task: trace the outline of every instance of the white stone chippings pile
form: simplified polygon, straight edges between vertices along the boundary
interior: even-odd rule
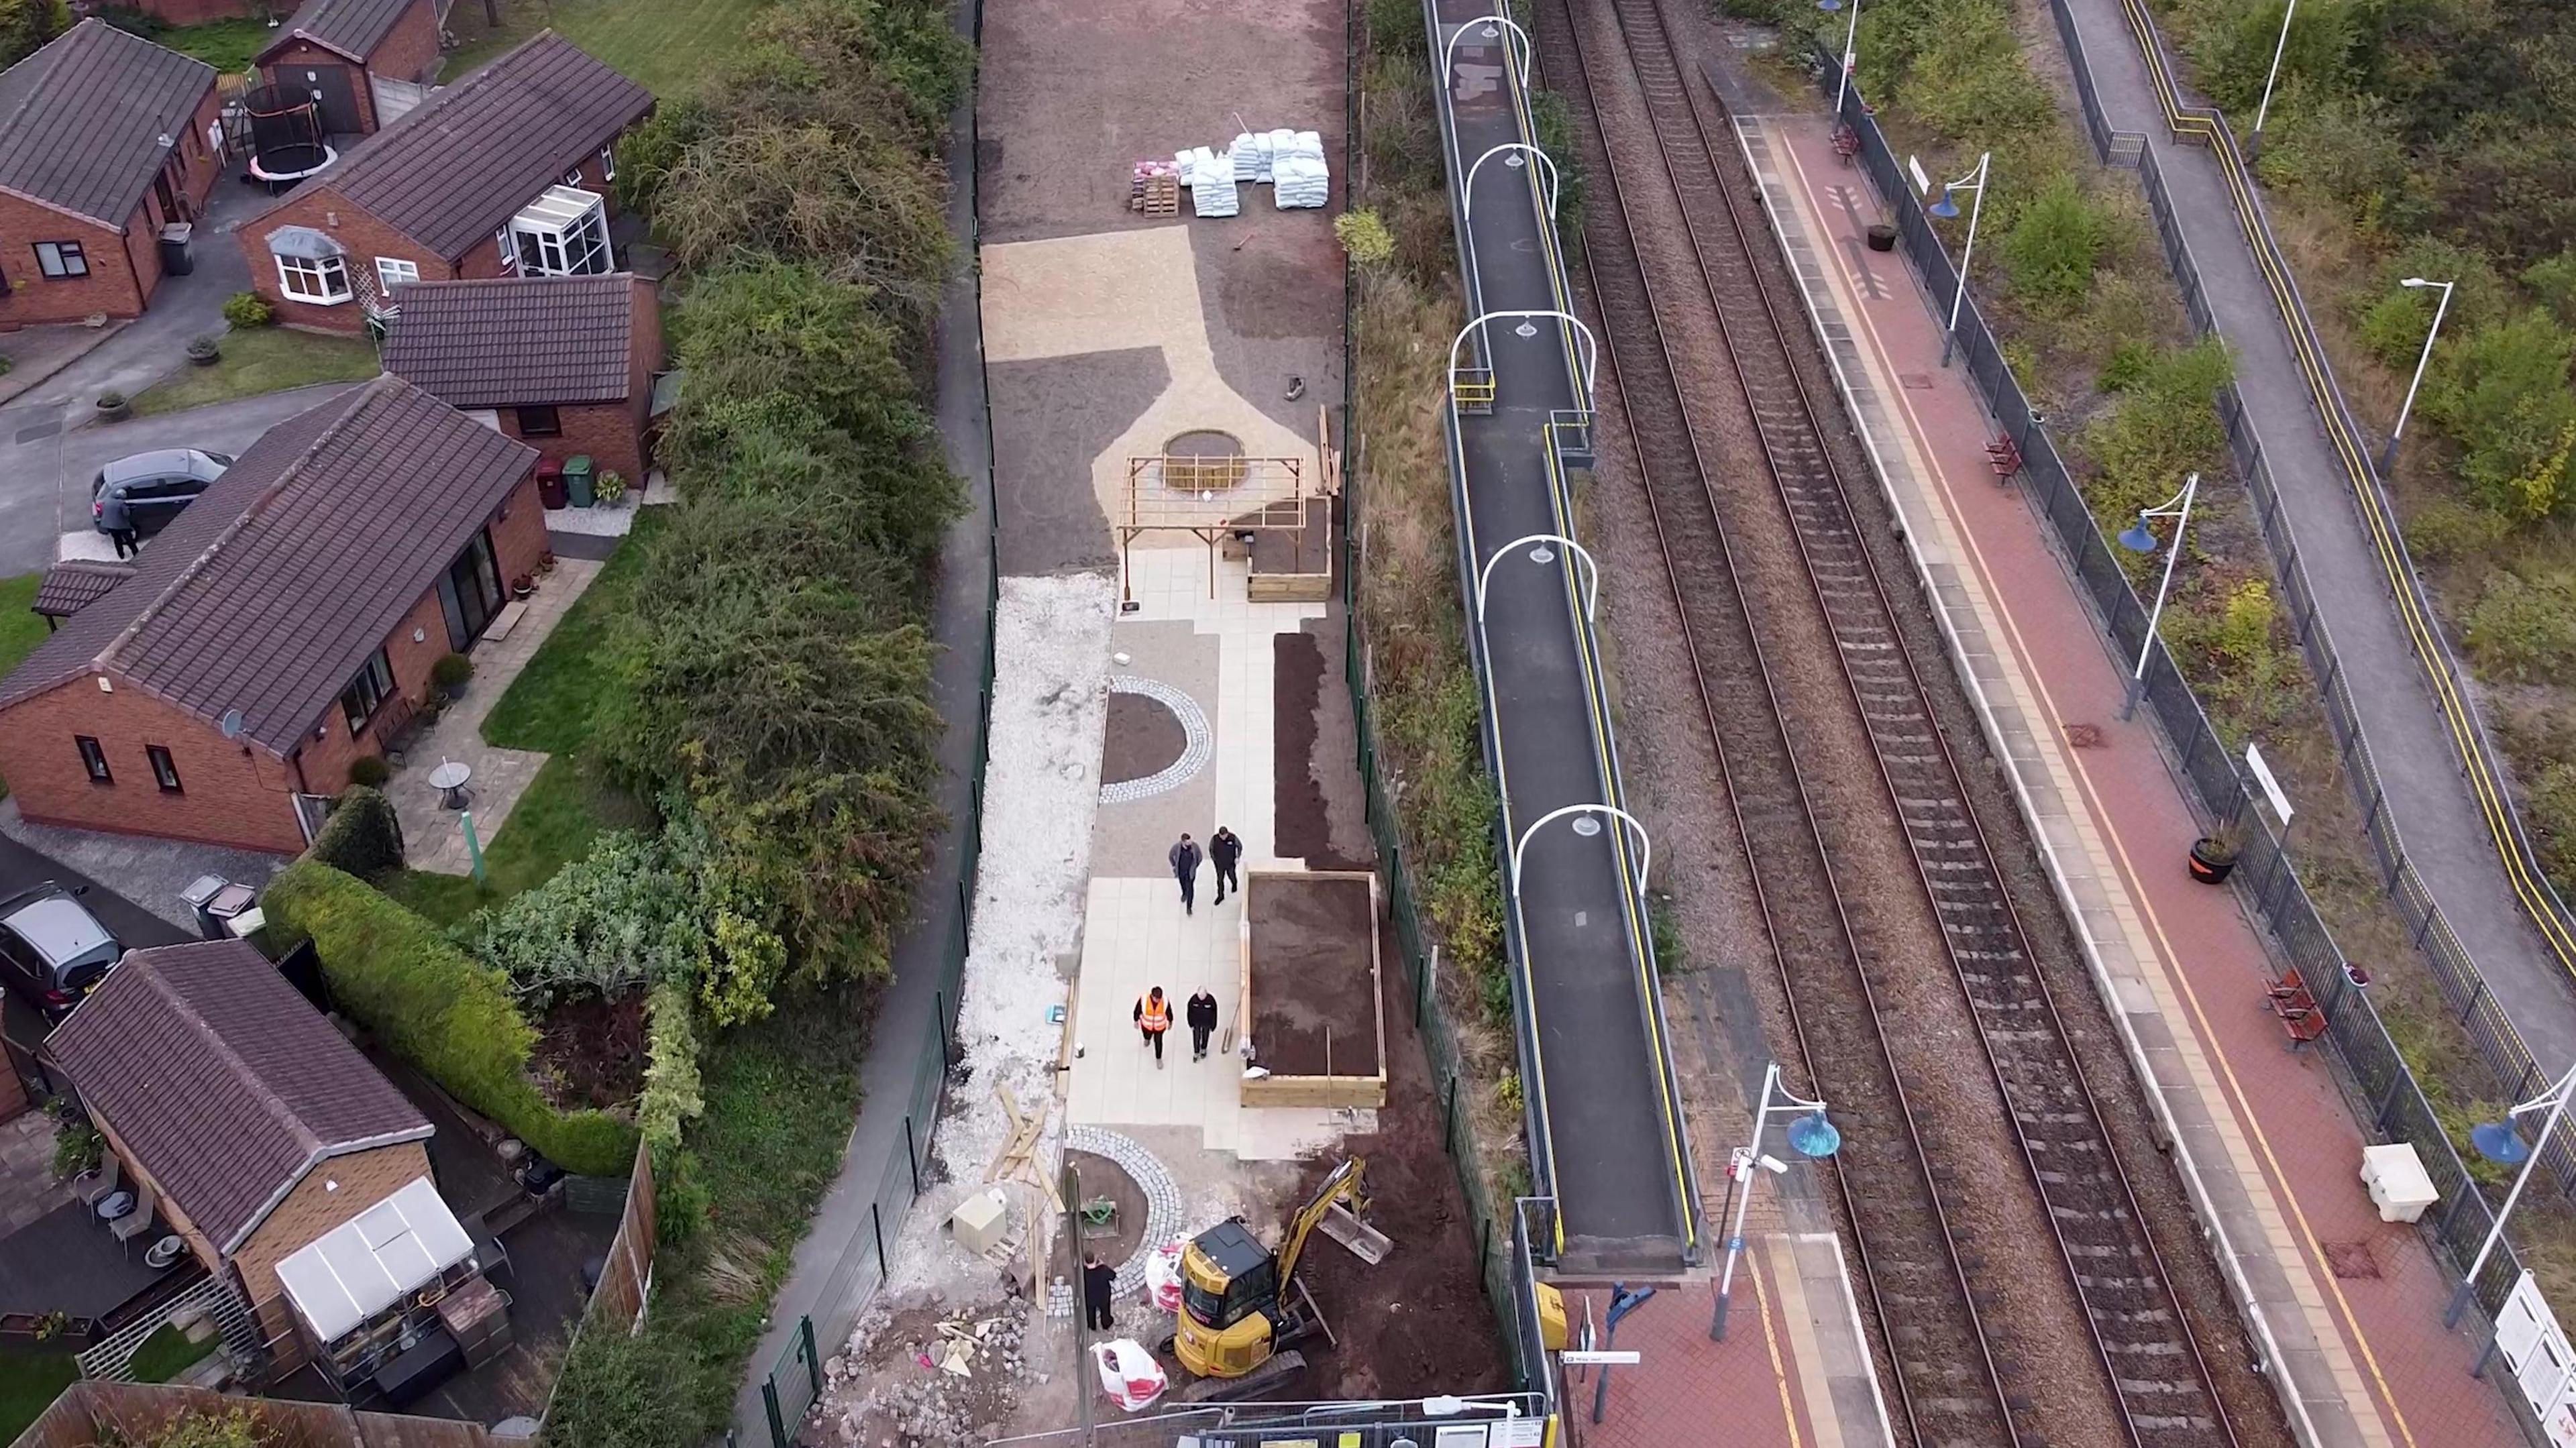
[[[1056,963],[1079,950],[1090,868],[1091,831],[1105,732],[1111,625],[1116,613],[1115,580],[1095,573],[1060,577],[1005,577],[1001,583],[983,837],[984,847],[957,1030],[967,1077],[937,1135],[936,1150],[952,1183],[977,1183],[1007,1142],[1010,1128],[994,1088],[1007,1084],[1024,1113],[1053,1110],[1054,1069],[1062,1028],[1047,1019],[1047,1006],[1067,1002],[1067,987]],[[1052,1165],[1060,1124],[1051,1113],[1036,1156]]]

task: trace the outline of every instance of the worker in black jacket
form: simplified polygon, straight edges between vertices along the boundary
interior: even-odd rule
[[[1211,1035],[1218,1023],[1218,1006],[1215,997],[1202,987],[1190,997],[1186,1005],[1186,1019],[1193,1038],[1193,1061],[1206,1059]]]
[[[1230,886],[1238,893],[1242,891],[1236,871],[1243,849],[1241,839],[1228,828],[1220,825],[1209,842],[1208,852],[1215,869],[1216,881],[1216,903],[1222,903]]]

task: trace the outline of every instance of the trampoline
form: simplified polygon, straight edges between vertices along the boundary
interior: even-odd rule
[[[324,140],[318,99],[308,91],[273,85],[250,90],[241,101],[250,129],[249,179],[276,195],[329,166],[336,158],[336,151]]]

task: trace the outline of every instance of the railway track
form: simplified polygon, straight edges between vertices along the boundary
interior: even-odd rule
[[[1857,939],[1758,622],[1773,609],[1820,611],[1850,705],[1866,734],[1885,802],[1901,831],[2006,1118],[1990,1125],[2008,1134],[2043,1208],[2116,1420],[2139,1448],[2214,1448],[2237,1441],[2198,1345],[2183,1314],[1907,650],[1791,352],[1779,302],[1757,261],[1758,206],[1707,131],[1657,0],[1612,0],[1625,58],[1584,42],[1567,0],[1545,0],[1539,11],[1540,54],[1564,58],[1547,77],[1590,123],[1586,161],[1598,203],[1587,214],[1585,256],[1609,357],[1742,843],[1756,862],[1755,901],[1774,945],[1800,1056],[1848,1126],[1834,1176],[1910,1437],[1922,1445],[2019,1443],[2031,1429],[1986,1321],[1982,1264],[1945,1199],[1947,1171],[1890,1045],[1885,968]],[[1703,303],[1703,290],[1805,572],[1806,598],[1751,596],[1762,580],[1735,567],[1689,386],[1662,319],[1673,307]],[[1651,121],[1660,168],[1631,163],[1668,186],[1686,225],[1695,278],[1648,274],[1594,84],[1635,85]]]

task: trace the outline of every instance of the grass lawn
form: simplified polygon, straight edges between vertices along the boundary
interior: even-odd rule
[[[279,33],[257,18],[239,18],[214,21],[197,25],[162,29],[151,36],[157,43],[210,64],[222,75],[235,75],[251,71],[254,57]]]
[[[589,53],[662,97],[691,91],[716,64],[735,50],[737,41],[763,0],[498,0],[499,28],[487,24],[483,0],[457,0],[447,23],[463,44],[449,55],[441,76],[453,81],[549,26]]]
[[[485,720],[482,734],[491,744],[552,754],[485,850],[488,881],[406,870],[379,883],[389,895],[443,925],[541,883],[585,850],[602,828],[651,828],[653,811],[607,779],[591,748],[597,702],[609,693],[611,623],[629,608],[641,565],[665,517],[658,509],[639,512],[634,531],[546,639]]]
[[[0,578],[0,676],[12,669],[48,635],[44,620],[30,610],[42,573],[31,573],[9,578]],[[5,781],[0,781],[0,798],[5,798],[7,793]]]
[[[166,1323],[147,1336],[132,1358],[131,1369],[135,1381],[146,1383],[168,1383],[194,1367],[214,1351],[220,1342],[219,1336],[210,1332],[203,1341],[192,1341],[174,1325]]]
[[[134,399],[137,414],[163,413],[323,382],[365,380],[381,371],[373,344],[363,338],[336,337],[272,327],[225,333],[222,360],[208,367],[185,366]]]
[[[78,1375],[75,1361],[70,1355],[0,1351],[0,1441],[14,1441]]]

